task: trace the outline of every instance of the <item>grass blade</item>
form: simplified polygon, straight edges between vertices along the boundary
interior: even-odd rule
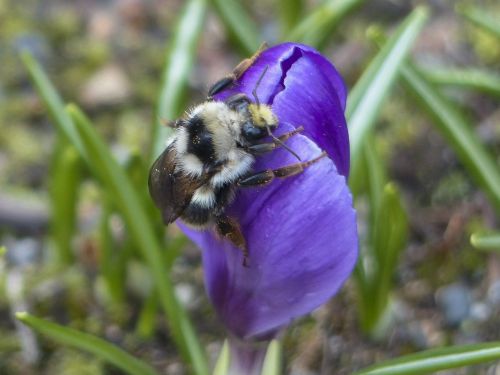
[[[454,106],[437,91],[424,77],[407,63],[402,69],[402,75],[406,85],[413,94],[417,97],[428,112],[435,120],[433,123],[441,132],[471,175],[476,179],[477,183],[486,190],[497,209],[500,210],[500,170],[498,165],[484,147],[470,125],[461,115]]]
[[[402,204],[399,192],[392,183],[388,183],[384,187],[380,203],[375,220],[371,225],[372,231],[373,252],[376,262],[374,279],[372,281],[375,286],[374,292],[371,296],[367,296],[368,302],[374,314],[373,321],[369,321],[367,326],[365,326],[366,332],[374,336],[385,333],[383,329],[383,325],[384,313],[387,309],[393,285],[394,276],[400,255],[405,248],[408,230],[408,222],[406,212]]]
[[[387,182],[387,174],[384,163],[376,149],[375,140],[373,134],[369,134],[366,138],[364,143],[363,152],[365,167],[366,168],[365,172],[367,180],[369,197],[370,199],[370,207],[374,214],[371,220],[375,223],[375,217],[377,217],[379,208],[381,207],[381,203],[384,192],[384,187]]]
[[[262,369],[261,375],[278,375],[282,374],[282,345],[279,340],[274,339],[270,343],[267,350]]]
[[[61,344],[73,347],[90,353],[104,360],[131,375],[158,375],[154,368],[148,364],[132,356],[118,347],[100,338],[38,318],[32,316],[25,312],[17,312],[16,318],[36,331],[48,337]]]
[[[387,361],[356,373],[356,375],[394,375],[427,374],[442,370],[457,368],[500,359],[500,342],[485,343],[428,350],[418,353],[401,357],[394,360]]]
[[[259,28],[247,14],[247,11],[242,6],[240,2],[232,0],[212,0],[211,2],[215,8],[219,16],[223,22],[231,38],[244,55],[252,56],[262,43],[261,37],[259,32]]]
[[[136,324],[135,333],[141,338],[147,340],[151,339],[153,337],[155,330],[157,310],[158,310],[158,299],[157,294],[151,293],[144,302]]]
[[[222,347],[217,360],[214,368],[213,375],[228,375],[228,371],[230,360],[230,354],[229,345],[227,339],[226,339]]]
[[[32,55],[27,51],[23,51],[21,54],[21,59],[28,71],[37,91],[49,112],[49,115],[57,126],[59,131],[65,135],[71,142],[81,156],[86,160],[86,155],[81,141],[75,127],[71,119],[65,110],[64,104],[57,91],[40,65]]]
[[[423,69],[419,68],[419,69],[429,81],[436,85],[457,86],[465,88],[469,88],[493,95],[500,98],[500,74],[489,72],[477,69],[453,69],[448,68],[438,69]]]
[[[457,6],[456,8],[457,12],[463,15],[467,19],[476,25],[488,32],[499,38],[500,38],[500,19],[495,19],[488,13],[476,7],[466,6]]]
[[[493,251],[500,252],[500,233],[474,233],[470,239],[472,245],[476,248],[482,250]]]
[[[169,134],[170,129],[162,125],[162,120],[170,120],[178,117],[183,112],[183,97],[187,82],[188,77],[192,68],[198,40],[200,36],[206,11],[207,4],[207,0],[189,0],[173,33],[174,36],[167,53],[163,76],[157,104],[155,112],[154,125],[152,131],[152,146],[151,150],[152,154],[150,159],[155,159],[163,150],[167,138]]]
[[[118,244],[113,235],[110,222],[114,207],[114,202],[104,190],[101,199],[102,210],[100,220],[98,236],[98,240],[100,248],[100,255],[99,259],[100,273],[105,284],[106,290],[110,297],[110,305],[118,306],[122,306],[125,301],[126,287],[126,263],[132,252],[131,241],[124,240],[124,244]]]
[[[366,134],[374,124],[382,103],[388,94],[403,62],[427,18],[428,12],[426,8],[419,7],[414,10],[387,41],[377,55],[370,64],[356,84],[348,98],[346,116],[348,120],[351,146],[351,160],[355,160],[360,157],[363,140]]]
[[[304,0],[278,0],[277,4],[279,8],[278,10],[280,18],[282,36],[287,35],[298,22],[301,18],[304,11]]]
[[[56,148],[56,150],[52,164],[52,173],[49,190],[51,211],[51,230],[57,252],[58,262],[61,264],[68,264],[72,262],[74,258],[71,241],[75,233],[77,222],[77,201],[79,189],[83,174],[82,161],[75,148],[71,145],[69,145],[66,139],[59,138],[59,144]]]
[[[288,34],[284,40],[298,42],[310,45],[318,49],[323,49],[337,26],[344,17],[352,11],[365,0],[328,0],[319,6],[305,18]]]
[[[148,265],[159,294],[160,302],[167,316],[169,325],[173,338],[187,362],[191,364],[196,374],[208,374],[208,368],[203,351],[185,311],[180,304],[177,298],[161,253],[162,249],[154,233],[153,228],[139,197],[124,171],[111,156],[108,149],[81,111],[75,105],[69,105],[67,110],[76,126],[92,164],[97,164],[96,172],[109,193],[115,200],[116,205],[123,217],[137,245]]]
[[[386,172],[382,161],[375,148],[372,137],[368,137],[364,143],[364,162],[368,187],[370,214],[369,226],[370,230],[369,239],[365,249],[360,254],[360,261],[357,266],[356,279],[360,296],[359,318],[363,332],[371,337],[379,337],[384,335],[388,325],[384,324],[393,285],[393,277],[399,256],[405,246],[408,228],[407,216],[402,204],[400,194],[394,185],[387,182]]]

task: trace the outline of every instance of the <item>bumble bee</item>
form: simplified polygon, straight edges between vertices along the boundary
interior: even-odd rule
[[[326,155],[325,151],[314,159],[302,163],[296,153],[284,144],[287,139],[303,130],[301,127],[277,137],[271,132],[277,128],[279,121],[269,105],[259,103],[257,89],[266,72],[267,67],[260,77],[252,93],[256,102],[252,102],[245,94],[236,94],[223,101],[215,101],[212,97],[234,84],[253,63],[265,48],[265,43],[252,57],[244,60],[227,76],[215,83],[209,90],[207,100],[193,108],[184,117],[168,123],[175,131],[174,135],[168,140],[166,148],[151,167],[148,184],[150,193],[156,205],[161,211],[164,223],[169,224],[179,218],[188,225],[197,229],[215,228],[219,235],[228,239],[244,253],[243,265],[247,266],[248,254],[247,244],[237,221],[226,215],[225,208],[233,201],[237,188],[265,185],[277,177],[284,178],[298,174],[305,168]],[[269,152],[280,146],[285,148],[297,158],[300,162],[276,169],[253,172],[252,167],[256,156]],[[262,142],[268,136],[270,141]]]

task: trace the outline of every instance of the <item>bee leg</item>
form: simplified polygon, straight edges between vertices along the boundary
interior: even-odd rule
[[[301,126],[297,128],[278,137],[279,142],[275,141],[263,143],[256,144],[249,146],[245,147],[245,150],[252,154],[256,155],[260,155],[274,150],[282,145],[282,143],[291,137],[303,131],[305,129]]]
[[[243,266],[248,267],[248,255],[249,257],[246,241],[242,233],[239,225],[236,220],[233,219],[224,214],[219,214],[215,219],[217,231],[221,236],[229,240],[237,247],[242,250],[243,254]]]
[[[276,178],[285,178],[290,177],[296,175],[300,173],[307,167],[317,162],[324,157],[328,155],[324,150],[319,156],[311,160],[304,162],[292,164],[287,166],[272,170],[271,169],[255,173],[238,180],[237,185],[243,187],[249,187],[266,185]]]
[[[268,44],[264,42],[254,54],[254,55],[249,58],[245,59],[238,64],[232,73],[221,79],[211,86],[208,92],[208,98],[209,100],[213,98],[213,96],[223,91],[229,87],[234,84],[234,82],[240,78],[247,69],[251,66],[264,50],[268,48]]]

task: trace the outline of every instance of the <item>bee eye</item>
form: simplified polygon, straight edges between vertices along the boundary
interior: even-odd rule
[[[242,131],[243,137],[250,141],[261,139],[267,135],[266,130],[265,128],[259,127],[254,126],[251,122],[247,122],[242,126]]]

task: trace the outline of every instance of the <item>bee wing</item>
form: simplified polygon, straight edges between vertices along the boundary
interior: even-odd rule
[[[164,151],[153,164],[150,171],[148,184],[150,194],[155,204],[161,211],[164,223],[167,224],[171,223],[179,217],[190,202],[195,190],[202,185],[204,181],[190,177],[180,171],[176,171],[176,152],[173,141]]]

